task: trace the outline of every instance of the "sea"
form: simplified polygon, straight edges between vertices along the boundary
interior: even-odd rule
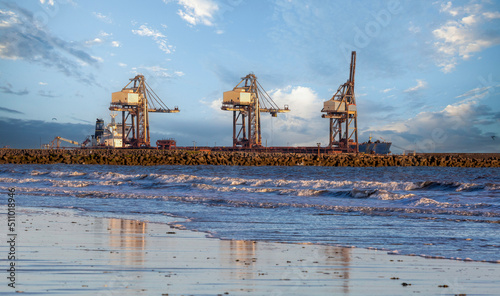
[[[379,167],[373,168],[298,166],[283,167],[231,166],[122,166],[100,165],[8,165],[0,165],[0,188],[5,196],[0,198],[0,205],[7,205],[7,192],[9,188],[16,188],[16,209],[28,208],[47,209],[73,209],[82,215],[133,219],[169,224],[192,230],[206,232],[208,236],[221,239],[263,241],[287,243],[307,243],[382,250],[390,254],[413,255],[433,258],[500,263],[500,168],[402,167]]]

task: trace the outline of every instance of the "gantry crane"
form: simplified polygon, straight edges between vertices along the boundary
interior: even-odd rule
[[[254,74],[248,74],[234,87],[232,91],[228,91],[224,92],[223,97],[222,110],[233,111],[233,147],[252,148],[257,148],[262,146],[260,116],[261,112],[270,113],[274,118],[279,113],[289,112],[290,111],[287,105],[282,109],[276,104],[262,87]]]
[[[130,79],[130,81],[121,91],[112,93],[112,99],[109,111],[122,111],[122,128],[121,132],[122,138],[122,147],[130,147],[134,148],[141,147],[150,147],[149,118],[149,112],[166,113],[179,113],[179,108],[170,109],[166,106],[146,82],[144,75],[138,75]]]
[[[330,100],[324,102],[324,107],[320,112],[327,112],[321,116],[330,119],[329,124],[330,131],[329,142],[329,147],[344,152],[359,152],[358,139],[357,116],[357,112],[354,89],[354,83],[356,60],[356,52],[352,51],[350,67],[350,73],[349,78],[346,83],[342,84]]]

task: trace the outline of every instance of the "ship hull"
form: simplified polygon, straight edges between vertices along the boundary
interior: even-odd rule
[[[363,143],[359,144],[359,153],[376,154],[389,154],[390,152],[390,148],[392,144],[391,142],[366,142],[368,143]]]

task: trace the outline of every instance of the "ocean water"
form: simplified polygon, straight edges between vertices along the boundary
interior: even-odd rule
[[[391,254],[417,255],[433,258],[484,261],[500,263],[500,168],[389,167],[367,168],[333,167],[304,167],[163,166],[34,165],[0,165],[0,188],[3,193],[15,186],[17,207],[60,208],[76,209],[84,214],[111,217],[123,217],[158,222],[173,223],[189,229],[207,232],[209,236],[225,239],[238,239],[295,243],[313,243],[385,250]],[[5,192],[0,205],[6,205],[8,196]]]

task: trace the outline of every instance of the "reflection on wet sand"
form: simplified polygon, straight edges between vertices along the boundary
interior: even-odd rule
[[[155,233],[147,231],[147,223],[138,221],[118,219],[108,219],[107,230],[109,237],[110,258],[113,264],[120,264],[122,268],[154,266],[166,275],[165,283],[174,286],[184,282],[178,277],[182,274],[200,274],[196,282],[203,282],[207,285],[217,285],[221,280],[240,283],[243,290],[247,292],[258,292],[263,281],[279,290],[284,283],[289,287],[296,289],[307,286],[323,285],[334,286],[338,292],[348,294],[351,286],[350,279],[351,249],[330,246],[308,245],[272,244],[260,242],[237,240],[200,240],[203,235],[199,233],[192,233],[194,237],[184,236],[190,232],[185,232],[182,237],[178,237],[178,230]],[[161,253],[160,257],[151,258],[150,253]],[[130,276],[141,276],[142,273],[137,273]]]
[[[236,268],[230,271],[229,278],[236,280],[253,280],[261,278],[270,274],[269,266],[273,266],[273,271],[276,271],[272,279],[283,281],[296,281],[296,285],[308,285],[311,281],[315,281],[318,273],[324,275],[323,280],[328,280],[341,282],[343,293],[349,294],[350,276],[351,249],[332,246],[328,247],[324,246],[318,246],[315,251],[303,254],[297,245],[278,244],[274,247],[268,244],[258,243],[254,241],[235,240],[233,241],[220,241],[221,265],[228,266],[235,266]],[[314,247],[308,244],[307,248]]]
[[[144,262],[144,253],[146,246],[147,237],[146,235],[147,223],[139,221],[110,218],[108,221],[109,243],[109,248],[117,251],[111,253],[111,259],[120,260],[120,263],[126,265],[142,265]]]

